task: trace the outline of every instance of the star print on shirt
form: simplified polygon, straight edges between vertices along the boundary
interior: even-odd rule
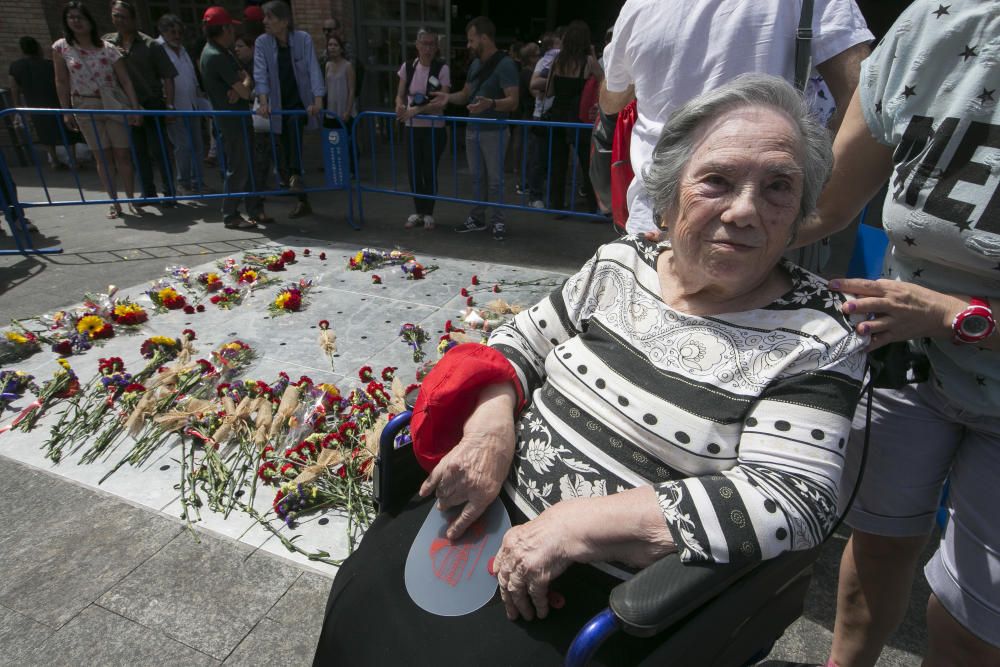
[[[875,105],[875,113],[879,115],[882,111],[882,100],[879,100]]]
[[[903,93],[904,99],[909,97],[915,95],[915,86],[905,86],[904,84],[904,89]]]
[[[923,270],[924,269],[920,268],[916,270],[912,274],[914,278],[918,278],[922,276]]]
[[[973,46],[966,45],[965,50],[961,53],[957,55],[963,58],[963,62],[967,60],[971,57],[975,57],[978,55],[976,49],[978,45]]]
[[[979,99],[981,105],[985,105],[987,102],[991,102],[995,101],[993,97],[993,93],[996,92],[996,89],[988,90],[984,87],[981,95],[977,96],[977,99]]]
[[[904,237],[904,242],[908,244],[907,245],[912,247],[912,246],[916,245],[916,242],[914,238],[907,235],[905,236]]]
[[[963,222],[957,222],[955,223],[958,228],[960,233],[965,231],[969,231],[971,228],[971,221],[965,221]]]
[[[984,376],[976,375],[976,381],[979,386],[985,387],[986,385],[986,379]]]
[[[949,9],[951,5],[945,6],[939,4],[938,9],[932,12],[938,19],[945,15],[950,15]]]

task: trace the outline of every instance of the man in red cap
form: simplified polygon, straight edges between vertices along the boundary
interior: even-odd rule
[[[234,24],[238,24],[223,7],[213,6],[206,9],[202,23],[207,42],[201,54],[200,63],[205,90],[215,111],[249,111],[252,82],[249,76],[240,66],[232,50],[235,40]],[[227,115],[214,117],[221,134],[225,168],[225,193],[253,191],[245,143],[245,136],[252,136],[252,129],[248,128],[249,118],[245,116]],[[223,199],[222,209],[225,227],[243,229],[257,226],[254,220],[259,214],[262,203],[260,197],[248,196],[243,198],[250,221],[239,213],[239,198],[228,196]]]

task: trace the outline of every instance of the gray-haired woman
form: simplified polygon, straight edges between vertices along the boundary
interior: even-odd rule
[[[845,443],[860,389],[866,342],[839,308],[843,301],[822,279],[781,259],[804,215],[811,212],[831,166],[830,137],[812,120],[800,95],[782,79],[752,74],[687,103],[667,122],[645,179],[669,240],[655,244],[633,235],[606,245],[565,285],[494,332],[487,346],[460,346],[447,353],[424,382],[411,423],[417,457],[431,473],[419,492],[427,499],[392,519],[379,518],[335,579],[316,664],[347,654],[353,664],[385,664],[441,654],[443,637],[451,653],[475,664],[550,664],[586,619],[602,609],[617,578],[677,550],[685,562],[747,562],[817,546],[835,525]],[[458,538],[498,495],[508,504],[513,523],[493,561],[501,596],[460,621],[434,616],[400,601],[405,554],[434,496],[443,508],[459,507],[446,537]],[[651,647],[640,639],[619,636],[608,650],[625,664],[637,664]],[[446,397],[479,392],[471,415]],[[566,606],[549,616],[549,589],[563,593]],[[454,421],[465,426],[458,443],[443,437]],[[535,627],[502,622],[503,611],[509,619],[546,619]],[[394,639],[388,644],[365,638],[371,629]],[[362,612],[377,609],[377,621]]]

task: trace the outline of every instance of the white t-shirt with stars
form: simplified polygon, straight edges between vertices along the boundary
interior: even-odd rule
[[[894,29],[863,64],[859,93],[865,120],[874,138],[894,149],[894,168],[882,218],[891,243],[883,273],[884,277],[916,283],[941,292],[987,297],[1000,316],[1000,77],[996,62],[1000,49],[1000,0],[952,0],[946,3],[917,0],[901,15]],[[936,382],[954,403],[981,414],[1000,416],[1000,353],[952,343],[947,338],[919,341],[931,360]]]

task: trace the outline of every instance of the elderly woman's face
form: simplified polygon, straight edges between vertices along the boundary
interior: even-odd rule
[[[666,218],[678,268],[686,272],[697,272],[706,284],[715,284],[730,292],[746,286],[748,292],[756,287],[773,268],[787,247],[799,210],[803,187],[801,164],[802,147],[797,128],[787,116],[770,108],[750,107],[730,111],[699,128],[694,151],[682,173],[677,206]]]

